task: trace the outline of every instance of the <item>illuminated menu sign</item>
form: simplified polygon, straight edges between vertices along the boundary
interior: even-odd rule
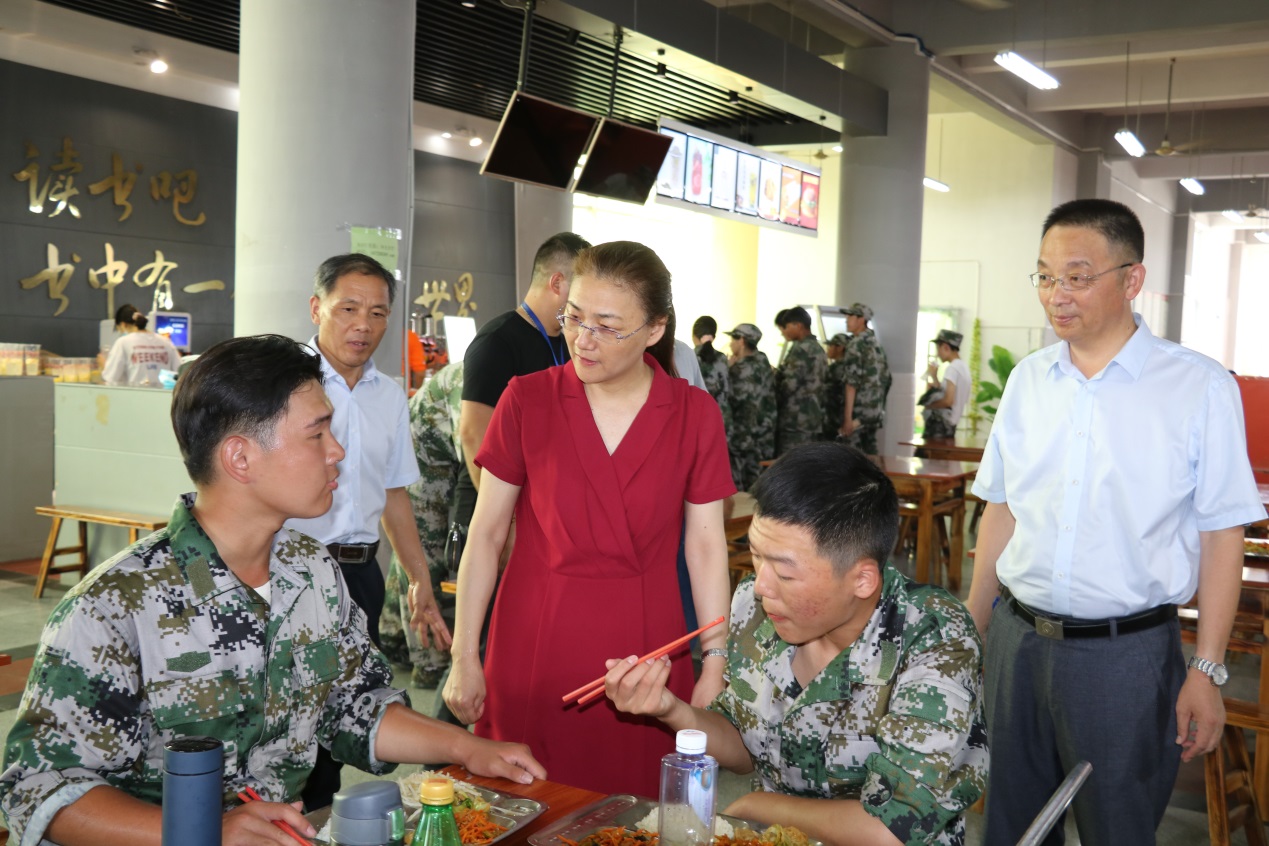
[[[691,126],[662,118],[659,131],[672,141],[657,178],[655,194],[658,203],[685,207],[732,219],[813,235],[817,233],[819,221],[820,170],[800,162],[708,133]]]

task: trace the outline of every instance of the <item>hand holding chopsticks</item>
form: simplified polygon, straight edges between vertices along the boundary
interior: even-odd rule
[[[720,616],[702,627],[679,638],[637,659],[636,663],[654,660],[667,654],[676,648],[686,643],[703,632],[723,622],[726,617]],[[605,675],[563,696],[562,701],[566,703],[577,698],[577,705],[584,705],[602,695]]]
[[[297,833],[293,827],[283,820],[274,818],[271,822],[294,839],[305,846],[312,846],[311,842]],[[255,801],[263,801],[259,794],[249,786],[237,794],[238,798],[245,804]]]

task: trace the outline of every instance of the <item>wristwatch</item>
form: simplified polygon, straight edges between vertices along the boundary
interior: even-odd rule
[[[721,657],[725,659],[727,656],[727,650],[720,648],[711,648],[706,650],[702,654],[702,658],[713,657]]]
[[[1207,675],[1214,686],[1220,687],[1228,681],[1229,675],[1225,665],[1194,656],[1187,663],[1187,668],[1194,668]]]

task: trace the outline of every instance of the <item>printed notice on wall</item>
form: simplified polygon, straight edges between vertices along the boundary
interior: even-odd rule
[[[396,229],[352,226],[350,230],[351,252],[365,254],[375,259],[398,278],[398,244],[401,233]]]

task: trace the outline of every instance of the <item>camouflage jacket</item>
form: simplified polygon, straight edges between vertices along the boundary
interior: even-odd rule
[[[732,434],[731,390],[727,357],[720,352],[715,351],[715,355],[709,359],[701,355],[703,347],[697,346],[696,353],[706,389],[718,403],[723,417],[725,432],[730,441]]]
[[[443,563],[450,506],[459,471],[464,459],[458,431],[459,412],[463,385],[463,366],[460,361],[443,367],[409,401],[410,426],[420,479],[407,487],[422,545],[430,567]]]
[[[961,844],[964,839],[963,812],[984,792],[988,767],[987,741],[981,696],[981,648],[978,634],[965,607],[941,588],[915,583],[886,565],[880,601],[858,640],[835,658],[803,689],[790,669],[796,648],[780,639],[755,598],[753,577],[740,585],[732,601],[726,688],[710,706],[738,727],[765,790],[812,798],[859,799],[866,811],[879,818],[900,841],[909,844]]]
[[[878,428],[884,425],[886,399],[892,380],[885,352],[878,342],[874,330],[869,329],[853,336],[843,358],[846,363],[846,383],[856,388],[853,415],[864,426]]]
[[[162,793],[163,744],[178,736],[208,735],[225,743],[224,800],[230,805],[238,791],[250,785],[269,801],[296,800],[315,760],[318,744],[329,747],[335,758],[379,774],[395,768],[373,757],[373,738],[388,702],[405,701],[405,693],[389,688],[391,669],[367,637],[364,615],[350,599],[339,571],[319,542],[284,527],[275,538],[270,564],[268,604],[228,569],[188,509],[194,502],[192,493],[178,500],[170,524],[97,567],[56,606],[43,634],[5,751],[0,800],[17,844],[37,846],[53,816],[96,786],[110,785],[144,801],[159,805]]]
[[[825,379],[827,372],[827,356],[817,339],[811,334],[800,340],[790,342],[776,375],[776,391],[780,431],[812,432],[818,437],[824,426],[823,400]]]
[[[761,350],[730,364],[729,371],[733,431],[729,443],[732,454],[755,454],[758,460],[766,460],[775,456],[776,401],[775,397],[774,372],[766,355]]]
[[[824,426],[826,433],[836,436],[844,422],[846,363],[845,357],[830,362],[826,373],[824,402],[825,422]]]

